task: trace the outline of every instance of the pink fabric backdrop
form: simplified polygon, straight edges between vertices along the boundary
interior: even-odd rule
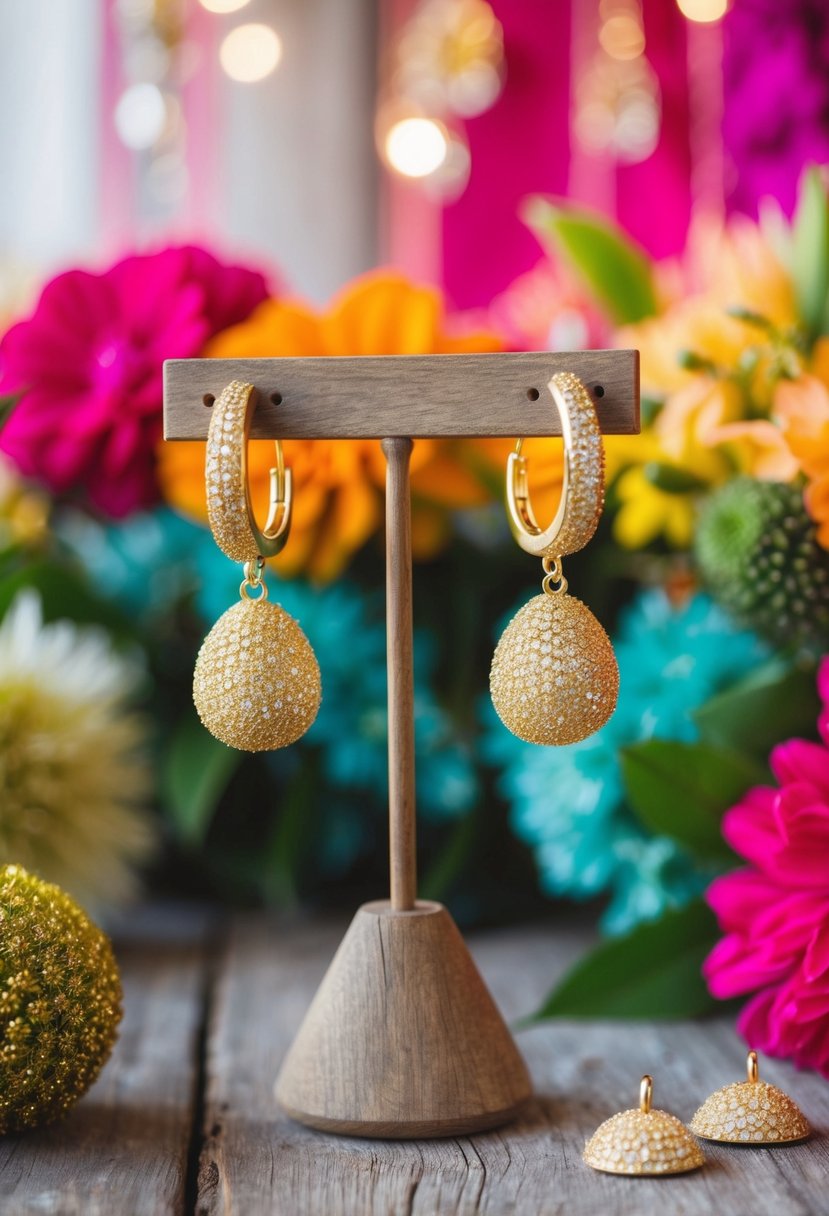
[[[540,247],[517,216],[521,199],[532,193],[565,194],[570,177],[571,0],[491,0],[504,29],[509,84],[493,109],[466,125],[472,156],[472,175],[462,198],[446,207],[443,217],[444,285],[458,307],[480,307],[540,259]],[[684,242],[690,211],[690,167],[685,22],[672,0],[645,0],[644,11],[648,58],[657,73],[663,96],[663,121],[658,148],[645,163],[617,168],[596,162],[576,177],[583,185],[578,199],[596,206],[606,194],[607,176],[611,173],[618,217],[627,229],[658,257],[677,251]]]

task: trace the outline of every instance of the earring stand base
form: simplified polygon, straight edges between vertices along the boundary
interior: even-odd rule
[[[532,1092],[527,1068],[449,913],[438,903],[419,901],[411,911],[394,911],[386,901],[360,907],[324,978],[282,1066],[275,1088],[277,1100],[291,1118],[316,1129],[347,1135],[399,1139],[428,1138],[466,1134],[498,1127],[516,1116]]]

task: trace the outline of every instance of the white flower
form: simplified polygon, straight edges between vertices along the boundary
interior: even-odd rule
[[[67,890],[82,903],[95,906],[121,902],[135,893],[137,881],[134,867],[148,856],[154,844],[154,830],[144,807],[152,787],[147,755],[147,728],[142,718],[128,709],[127,700],[140,675],[140,667],[115,652],[105,632],[66,621],[44,624],[39,599],[32,590],[19,592],[0,626],[0,863],[16,863]]]

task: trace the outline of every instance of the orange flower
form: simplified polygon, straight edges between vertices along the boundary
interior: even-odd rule
[[[221,333],[206,347],[206,356],[224,358],[445,353],[501,350],[501,341],[492,333],[470,331],[448,323],[438,291],[413,284],[394,272],[376,272],[354,281],[322,314],[301,303],[274,299],[259,306],[248,320]],[[275,563],[284,575],[302,570],[321,581],[334,578],[382,524],[385,463],[377,440],[313,441],[294,440],[285,442],[285,456],[293,472],[294,504],[291,540]],[[417,440],[412,457],[413,546],[418,557],[427,557],[438,551],[448,535],[447,511],[486,503],[510,446],[506,441],[442,441]],[[204,445],[200,443],[170,443],[159,448],[159,476],[164,496],[171,505],[197,518],[205,519]],[[248,463],[252,499],[259,510],[267,500],[268,471],[272,462],[272,444],[251,442]]]
[[[813,362],[815,369],[822,372],[824,376],[803,376],[797,381],[781,387],[782,405],[785,410],[785,436],[793,457],[797,460],[808,481],[805,496],[805,503],[810,515],[819,524],[817,538],[822,547],[829,549],[829,373],[829,340],[823,338],[817,345]]]

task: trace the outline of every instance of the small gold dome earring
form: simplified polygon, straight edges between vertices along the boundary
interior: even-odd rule
[[[690,1171],[703,1166],[705,1158],[701,1148],[688,1129],[678,1118],[664,1111],[651,1109],[653,1086],[652,1077],[645,1075],[641,1080],[639,1109],[631,1109],[619,1113],[603,1122],[585,1145],[583,1160],[591,1168],[605,1172],[634,1176],[660,1176]]]
[[[298,623],[277,604],[268,603],[264,574],[265,558],[280,553],[290,532],[292,489],[290,470],[285,468],[281,443],[276,442],[276,464],[270,471],[270,510],[265,528],[260,530],[254,518],[247,477],[247,443],[255,402],[254,387],[233,381],[214,403],[207,441],[206,468],[208,519],[217,545],[230,558],[244,563],[244,577],[240,587],[240,601],[225,612],[204,640],[195,664],[193,696],[201,721],[214,736],[228,745],[246,751],[272,750],[296,742],[314,722],[321,700],[320,672],[314,652]]]
[[[568,585],[562,571],[561,558],[582,549],[595,533],[604,502],[604,454],[599,425],[590,395],[580,380],[570,373],[558,373],[547,386],[560,418],[564,445],[564,469],[561,500],[554,520],[546,530],[538,525],[530,502],[526,459],[521,453],[522,439],[507,460],[506,493],[511,530],[519,546],[543,561],[543,593],[530,600],[509,623],[496,647],[489,679],[493,706],[506,727],[520,739],[538,744],[565,745],[584,739],[602,727],[616,709],[620,674],[609,638],[588,607],[567,592]]]
[[[757,1053],[752,1050],[747,1055],[747,1081],[730,1083],[712,1094],[695,1113],[690,1125],[695,1134],[706,1139],[724,1143],[766,1145],[790,1143],[803,1140],[810,1135],[810,1126],[795,1102],[776,1086],[760,1080]]]

